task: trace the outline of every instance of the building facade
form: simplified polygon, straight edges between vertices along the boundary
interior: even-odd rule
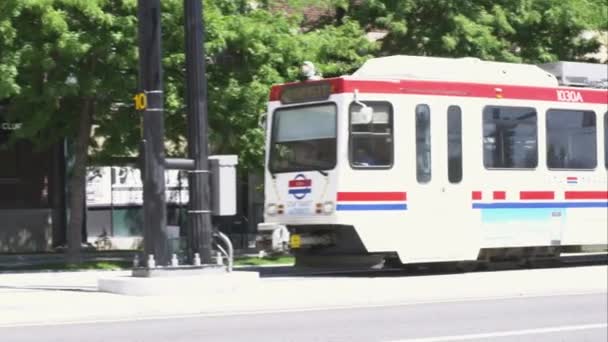
[[[45,147],[36,146],[29,141],[12,139],[18,130],[23,128],[22,123],[6,120],[6,105],[0,105],[0,253],[14,253],[45,252],[52,251],[55,247],[65,244],[66,218],[66,177],[65,172],[66,160],[65,145],[64,141]]]

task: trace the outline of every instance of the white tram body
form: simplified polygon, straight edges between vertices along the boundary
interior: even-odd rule
[[[278,85],[272,88],[268,107],[265,179],[265,222],[288,226],[296,256],[384,255],[396,257],[403,263],[473,260],[514,251],[530,255],[561,252],[606,251],[608,236],[608,93],[606,89],[594,89],[589,83],[606,82],[608,70],[606,64],[560,63],[542,66],[481,61],[473,58],[450,59],[429,57],[393,56],[371,59],[351,76]]]

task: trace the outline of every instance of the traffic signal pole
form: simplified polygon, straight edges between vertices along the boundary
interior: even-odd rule
[[[187,90],[186,96],[188,119],[188,158],[194,161],[194,169],[189,173],[188,243],[189,257],[193,257],[194,253],[199,253],[202,264],[212,264],[212,248],[211,244],[213,237],[211,214],[209,179],[208,146],[208,123],[207,100],[206,65],[204,49],[203,11],[202,0],[184,0],[184,7],[186,50],[186,68]]]
[[[148,259],[148,256],[153,255],[156,265],[168,265],[170,261],[170,254],[166,223],[165,181],[164,123],[162,71],[161,60],[161,13],[160,0],[138,0],[139,68],[139,88],[145,95],[146,102],[143,111],[143,139],[140,153],[143,153],[143,164],[141,169],[143,182],[143,197],[144,251],[145,263]],[[149,263],[147,267],[153,267]]]
[[[180,169],[189,171],[189,196],[187,237],[189,259],[194,262],[196,253],[200,256],[200,264],[213,265],[211,244],[213,237],[210,196],[208,150],[207,88],[205,72],[205,58],[203,42],[203,11],[202,0],[184,0],[186,51],[186,61],[188,136],[188,159],[165,158],[164,145],[164,122],[161,54],[161,13],[160,0],[138,0],[140,74],[139,79],[140,93],[135,96],[135,105],[138,110],[143,111],[143,138],[140,148],[140,169],[142,173],[144,198],[144,261],[153,256],[155,263],[147,262],[146,266],[153,269],[156,265],[165,266],[170,263],[170,251],[166,223],[165,169]]]

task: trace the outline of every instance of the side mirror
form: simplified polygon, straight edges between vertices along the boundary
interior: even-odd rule
[[[368,124],[372,122],[373,116],[373,111],[372,107],[364,106],[357,112],[352,112],[351,116],[351,120],[352,124]]]

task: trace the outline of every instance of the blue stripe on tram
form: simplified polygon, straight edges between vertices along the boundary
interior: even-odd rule
[[[391,210],[407,210],[407,204],[338,204],[336,208],[337,211],[370,211]]]
[[[510,203],[506,202],[504,203],[473,203],[472,206],[473,209],[501,209],[514,208],[519,209],[542,208],[608,208],[608,202],[536,202],[532,203],[518,202],[514,202]]]

